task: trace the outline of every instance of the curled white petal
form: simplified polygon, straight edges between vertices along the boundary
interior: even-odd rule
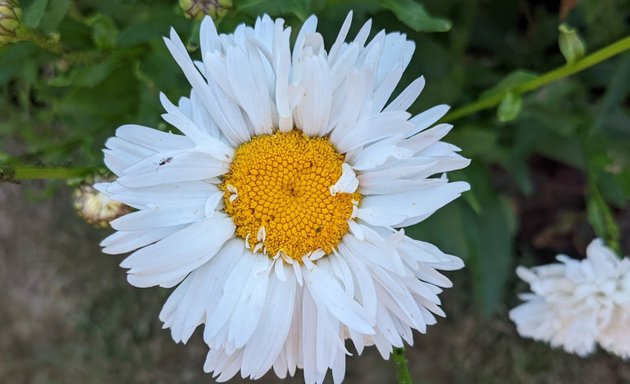
[[[357,189],[359,185],[359,182],[354,171],[351,166],[346,163],[342,163],[342,174],[339,179],[335,184],[330,187],[330,193],[334,196],[338,193],[354,193]]]

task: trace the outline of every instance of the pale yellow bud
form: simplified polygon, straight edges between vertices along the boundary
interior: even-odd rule
[[[221,18],[227,14],[232,8],[232,0],[180,0],[179,3],[182,9],[184,10],[186,17],[195,20],[201,20],[205,15],[209,15],[212,19],[216,20]]]
[[[572,28],[565,24],[561,24],[558,29],[560,33],[558,42],[560,50],[569,65],[573,64],[584,56],[586,50],[584,44],[576,30],[577,29]]]
[[[21,21],[22,11],[17,0],[0,0],[0,47],[14,40],[17,36],[17,32],[21,25]]]
[[[104,228],[108,227],[110,222],[115,219],[130,212],[130,208],[123,204],[112,200],[102,193],[96,190],[91,184],[84,183],[75,189],[73,198],[74,202],[74,207],[79,215],[88,223],[98,228]]]

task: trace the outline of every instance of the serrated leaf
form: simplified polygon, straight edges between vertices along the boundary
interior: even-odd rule
[[[445,32],[450,30],[453,24],[448,19],[433,17],[428,13],[423,5],[412,0],[380,0],[381,6],[393,12],[400,21],[415,31],[420,32]]]

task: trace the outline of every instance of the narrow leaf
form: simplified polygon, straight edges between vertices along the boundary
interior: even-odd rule
[[[24,12],[24,21],[25,25],[31,28],[38,28],[42,19],[48,3],[48,0],[35,0],[30,7],[26,8]]]
[[[412,0],[381,0],[380,3],[383,7],[393,12],[400,21],[415,31],[420,32],[445,32],[450,30],[453,24],[447,19],[432,17],[426,10],[423,5]]]

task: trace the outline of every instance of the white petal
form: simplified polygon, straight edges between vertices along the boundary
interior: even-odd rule
[[[157,152],[163,151],[192,148],[194,144],[190,139],[184,136],[167,133],[143,126],[131,124],[123,125],[116,130],[116,136],[127,141],[147,148]]]
[[[361,259],[361,255],[357,255],[349,251],[347,251],[339,254],[346,260],[350,267],[356,280],[358,288],[356,297],[358,302],[365,308],[368,318],[372,321],[374,321],[376,315],[377,301],[376,293],[373,280],[369,271]]]
[[[163,208],[157,207],[133,212],[114,220],[110,224],[115,230],[134,231],[159,227],[168,227],[192,222],[201,219],[205,215],[204,206],[204,201],[200,200],[188,200],[176,207],[167,207]]]
[[[385,107],[384,111],[397,110],[407,110],[415,101],[417,99],[424,88],[425,84],[424,76],[416,79],[404,90],[390,103]]]
[[[461,195],[461,193],[469,189],[469,185],[464,182],[452,182],[436,188],[418,190],[388,195],[375,195],[367,196],[362,199],[362,206],[357,213],[358,217],[373,225],[386,226],[397,226],[404,220],[419,217],[425,218],[440,208]]]
[[[135,231],[118,231],[105,239],[99,244],[104,247],[103,252],[109,254],[117,254],[129,252],[153,243],[162,239],[182,229],[185,226],[175,226],[171,227],[161,227]]]
[[[267,257],[256,257],[253,272],[244,286],[240,287],[241,293],[230,320],[228,331],[228,336],[229,340],[233,341],[235,349],[241,348],[246,344],[253,334],[256,329],[265,309],[264,305],[267,293],[267,288],[269,280],[270,262]]]
[[[225,174],[229,169],[229,163],[217,160],[204,152],[199,152],[188,151],[182,152],[158,153],[141,161],[126,169],[123,174],[117,181],[121,184],[127,187],[143,187],[187,181],[197,181],[211,178]]]
[[[291,106],[289,99],[289,79],[291,63],[291,54],[289,46],[289,41],[291,32],[291,28],[283,29],[283,23],[276,22],[275,26],[274,35],[273,62],[276,76],[275,93],[275,102],[277,107],[279,118],[278,129],[282,132],[288,132],[293,129],[293,124]]]
[[[318,56],[314,56],[305,59],[302,65],[302,83],[304,87],[304,93],[294,113],[294,118],[298,127],[309,137],[325,135],[329,131],[328,124],[330,117],[332,102],[332,94],[330,74],[326,58]]]
[[[201,23],[200,32],[200,49],[205,60],[206,53],[210,53],[217,50],[220,50],[220,43],[218,34],[212,18],[208,16],[205,16]]]
[[[440,119],[447,113],[450,108],[450,106],[444,104],[435,106],[415,116],[410,120],[415,126],[412,132],[407,135],[410,136],[422,131],[435,123]]]
[[[413,150],[398,145],[400,138],[393,137],[395,138],[385,139],[368,146],[360,151],[358,153],[351,162],[353,167],[358,170],[364,170],[371,169],[384,164],[389,158],[401,159],[405,159],[410,157],[414,154]]]
[[[220,292],[232,270],[238,261],[238,257],[242,252],[242,242],[238,240],[233,240],[226,243],[224,247],[219,251],[215,257],[191,273],[177,289],[171,294],[160,313],[160,319],[165,323],[164,327],[171,328],[172,337],[177,342],[181,341],[186,342],[191,336],[197,326],[205,320],[205,314],[213,309],[220,299]]]
[[[212,118],[207,109],[203,104],[198,94],[192,89],[190,98],[191,108],[191,113],[190,117],[201,131],[205,131],[209,136],[216,138],[220,138],[221,136],[220,130]]]
[[[260,255],[255,255],[250,252],[245,251],[243,246],[244,253],[232,271],[223,288],[220,300],[216,307],[212,311],[212,313],[207,314],[207,322],[204,331],[204,339],[208,344],[212,346],[212,340],[224,326],[229,326],[228,322],[238,303],[244,287],[252,278],[256,271],[258,265],[257,260],[261,259]]]
[[[350,10],[347,15],[342,25],[335,41],[331,47],[328,57],[331,62],[335,62],[336,57],[345,41],[352,22],[352,18],[353,14],[352,10]]]
[[[396,33],[389,33],[384,37],[383,48],[379,59],[377,72],[376,85],[380,85],[382,79],[396,67],[402,65],[402,69],[406,68],[410,61],[416,46],[412,41],[406,40],[406,36],[404,34]]]
[[[228,77],[233,91],[240,105],[245,111],[249,117],[253,125],[255,135],[269,134],[272,133],[272,123],[270,93],[266,81],[263,64],[258,53],[254,47],[248,47],[247,51],[239,46],[228,50],[226,56],[226,63],[228,70]]]
[[[342,152],[347,152],[351,150],[378,140],[388,136],[404,133],[410,130],[414,126],[406,120],[409,118],[409,113],[401,111],[390,111],[374,115],[358,121],[354,127],[348,130],[348,132],[344,137],[335,139],[334,135],[331,135],[331,139],[338,149]]]
[[[307,35],[315,33],[317,25],[317,16],[311,15],[304,23],[301,28],[297,36],[292,54],[292,60],[294,63],[298,62],[298,58],[302,57],[302,53],[304,45],[304,41]]]
[[[221,248],[226,241],[234,235],[234,225],[228,217],[215,217],[197,222],[180,231],[173,234],[154,244],[141,249],[135,252],[121,263],[122,267],[129,268],[128,277],[131,284],[140,287],[144,287],[161,284],[167,276],[184,276],[213,257]]]
[[[409,138],[403,142],[403,146],[412,150],[417,153],[435,144],[449,133],[453,126],[449,124],[440,124],[430,128],[432,129],[425,130]]]
[[[338,193],[354,193],[357,189],[359,185],[359,182],[354,171],[351,166],[344,162],[342,165],[342,174],[339,179],[334,185],[330,187],[330,193],[334,196]]]
[[[139,209],[144,208],[167,207],[176,207],[182,204],[182,200],[189,200],[201,201],[207,199],[209,195],[219,191],[217,186],[204,181],[196,181],[192,182],[186,182],[137,188],[129,188],[124,186],[117,182],[105,184],[99,184],[100,191],[105,194],[111,199]]]
[[[304,379],[307,384],[315,383],[317,380],[316,357],[317,333],[317,305],[313,299],[309,289],[305,289],[303,293],[302,312],[301,346],[303,350],[302,367],[304,371]]]
[[[330,125],[333,129],[330,136],[330,140],[334,143],[345,140],[352,134],[361,111],[366,102],[367,94],[367,90],[371,86],[372,74],[370,68],[365,68],[359,71],[355,70],[351,71],[337,93],[337,99],[332,108]]]
[[[280,353],[283,347],[291,325],[295,300],[296,281],[292,278],[280,281],[271,275],[270,279],[267,297],[264,307],[263,315],[253,336],[244,348],[242,372],[246,374],[250,374],[253,379],[257,379],[269,370]]]
[[[357,33],[353,42],[362,47],[364,46],[370,33],[372,24],[372,20],[368,19]]]
[[[375,91],[373,97],[373,111],[376,113],[381,112],[386,104],[401,78],[403,73],[403,69],[401,65],[390,72],[386,74],[383,80]]]
[[[166,45],[169,50],[191,84],[221,130],[231,144],[235,146],[250,139],[251,135],[236,104],[232,102],[227,98],[222,90],[212,83],[207,83],[195,67],[187,53],[183,44],[175,32],[171,31],[170,39],[164,39]]]
[[[212,217],[216,212],[222,205],[224,194],[221,190],[213,193],[209,196],[207,200],[204,208],[204,212],[206,217]]]
[[[314,299],[318,306],[322,305],[336,318],[350,328],[355,329],[365,334],[373,334],[374,331],[367,320],[367,315],[362,307],[351,298],[346,295],[336,281],[320,268],[317,267],[312,270],[303,269],[306,284]]]

